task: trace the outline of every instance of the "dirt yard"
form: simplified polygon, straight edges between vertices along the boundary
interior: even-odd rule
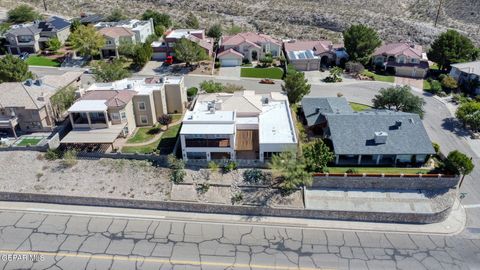
[[[283,198],[278,191],[270,188],[249,186],[243,180],[243,170],[237,170],[224,174],[219,171],[213,172],[207,169],[194,168],[186,169],[185,183],[178,185],[173,185],[169,178],[170,170],[166,168],[153,166],[149,161],[119,160],[110,159],[90,160],[79,159],[76,164],[70,167],[65,165],[62,160],[49,161],[43,158],[43,153],[24,151],[0,152],[0,190],[2,191],[83,196],[138,199],[201,202],[206,203],[231,204],[234,194],[242,193],[244,199],[236,204],[272,206],[276,207],[283,206],[291,208],[303,208],[302,194],[298,192]]]

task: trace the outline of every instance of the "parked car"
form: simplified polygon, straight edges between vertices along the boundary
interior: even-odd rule
[[[261,82],[258,83],[265,84],[275,84],[275,82],[273,80],[266,78],[259,81]]]
[[[29,53],[25,52],[24,52],[20,54],[19,57],[21,60],[25,60],[29,57]]]

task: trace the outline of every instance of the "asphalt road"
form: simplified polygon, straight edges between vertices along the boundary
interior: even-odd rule
[[[466,239],[465,235],[449,236],[362,232],[348,232],[300,228],[287,228],[246,225],[175,221],[156,219],[131,219],[119,217],[102,217],[50,214],[39,212],[11,212],[1,211],[0,216],[0,269],[63,269],[67,270],[84,269],[260,269],[449,269],[478,269],[480,265],[480,239]],[[31,261],[28,255],[38,255],[37,261]],[[22,255],[21,260],[12,257],[13,254]]]

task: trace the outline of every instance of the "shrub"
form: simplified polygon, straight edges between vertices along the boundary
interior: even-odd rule
[[[242,60],[242,63],[245,64],[250,64],[250,60],[247,58],[246,58]]]
[[[364,67],[361,63],[357,62],[350,61],[345,64],[345,68],[347,72],[353,75],[357,75],[363,72],[365,68]]]
[[[210,188],[210,184],[208,183],[202,183],[197,186],[197,192],[203,194],[207,192],[208,192],[209,188]]]
[[[232,171],[237,169],[237,167],[238,167],[236,162],[232,161],[228,161],[224,163],[222,167],[223,174],[228,173]]]
[[[243,194],[240,192],[238,192],[234,194],[231,199],[232,204],[235,204],[242,201],[243,199]]]
[[[74,150],[68,150],[64,153],[63,158],[63,164],[67,167],[71,167],[77,164],[77,152]]]
[[[452,90],[458,88],[458,84],[456,80],[451,76],[447,75],[441,80],[441,84],[444,89],[447,89]]]
[[[185,175],[186,177],[186,173],[183,169],[181,170],[173,170],[170,175],[170,178],[173,183],[178,184],[183,182],[184,180]]]
[[[57,149],[48,149],[46,153],[44,155],[45,159],[52,161],[52,160],[56,160],[61,158],[61,152]]]
[[[214,172],[218,171],[219,167],[219,165],[214,161],[210,161],[208,164],[209,171],[210,170]]]
[[[171,115],[167,114],[164,114],[160,116],[158,120],[160,124],[161,124],[165,126],[167,126],[167,130],[170,124],[171,124],[173,119]]]
[[[222,92],[224,88],[222,84],[214,81],[212,80],[207,80],[209,81],[204,81],[200,83],[200,89],[208,93],[211,93]]]
[[[432,145],[434,149],[436,154],[438,155],[440,151],[440,145],[437,143],[433,142]]]
[[[188,97],[192,97],[196,95],[198,92],[198,88],[194,87],[191,87],[187,89],[187,95]]]
[[[442,90],[442,85],[439,81],[435,80],[431,80],[430,83],[431,86],[430,91],[433,94],[438,95]]]
[[[441,74],[438,76],[438,80],[441,81],[443,81],[444,78],[448,76],[445,74]]]
[[[354,168],[350,168],[345,171],[347,174],[358,174],[358,170]]]
[[[227,83],[223,88],[223,92],[229,93],[233,93],[237,91],[242,91],[246,89],[241,85],[237,85],[229,83]]]
[[[245,182],[253,184],[261,184],[265,182],[266,178],[262,171],[260,169],[254,168],[253,169],[249,169],[245,171],[244,170],[243,177]]]
[[[217,69],[220,68],[220,63],[219,62],[215,62],[214,67],[215,68]]]
[[[167,163],[169,168],[171,169],[170,178],[171,181],[176,184],[181,183],[183,182],[186,175],[185,168],[185,164],[183,160],[178,159],[172,154],[167,157]]]

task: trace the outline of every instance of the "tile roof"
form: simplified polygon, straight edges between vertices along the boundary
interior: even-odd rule
[[[196,43],[201,47],[207,50],[212,51],[213,51],[213,39],[208,38],[204,39],[201,39],[197,37],[190,34],[184,37],[191,41]]]
[[[109,108],[113,108],[122,107],[129,103],[137,93],[136,91],[126,90],[96,90],[87,92],[84,96],[82,96],[80,100],[106,100],[105,105],[109,107]]]
[[[329,113],[325,115],[328,122],[328,126],[330,131],[330,139],[333,144],[335,154],[340,155],[348,155],[401,154],[407,155],[414,154],[434,154],[435,152],[420,118],[417,114],[398,112],[373,110],[371,111],[347,113],[343,114]],[[387,136],[386,144],[376,144],[374,140],[375,132],[386,132]],[[401,122],[400,127],[396,124]]]
[[[326,40],[308,41],[303,40],[301,41],[294,41],[286,42],[284,43],[285,51],[289,52],[290,51],[298,51],[311,50],[315,51],[315,54],[319,54],[327,52],[331,52],[333,48],[333,46],[332,42]]]
[[[99,30],[98,31],[99,33],[108,37],[114,38],[130,36],[134,36],[134,32],[131,30],[127,28],[123,27],[106,27]]]
[[[388,43],[390,44],[385,44],[380,47],[376,49],[373,55],[395,55],[393,56],[404,55],[413,58],[422,58],[422,55],[423,51],[422,46],[408,43]]]
[[[81,72],[67,72],[69,75],[50,75],[39,78],[42,82],[40,86],[32,79],[32,85],[28,86],[26,82],[9,82],[0,84],[0,107],[24,107],[27,109],[37,109],[43,107],[51,96],[53,96],[57,91],[70,84],[82,74]]]
[[[237,56],[241,58],[242,58],[245,56],[239,52],[235,51],[235,50],[231,48],[227,50],[225,50],[223,51],[218,54],[217,57],[220,57],[225,55],[232,54]]]
[[[221,45],[226,46],[224,45],[236,46],[248,41],[255,44],[259,44],[269,42],[279,45],[281,44],[281,42],[273,38],[268,35],[255,33],[251,32],[243,32],[245,33],[241,33],[231,36],[223,36],[222,39]]]

